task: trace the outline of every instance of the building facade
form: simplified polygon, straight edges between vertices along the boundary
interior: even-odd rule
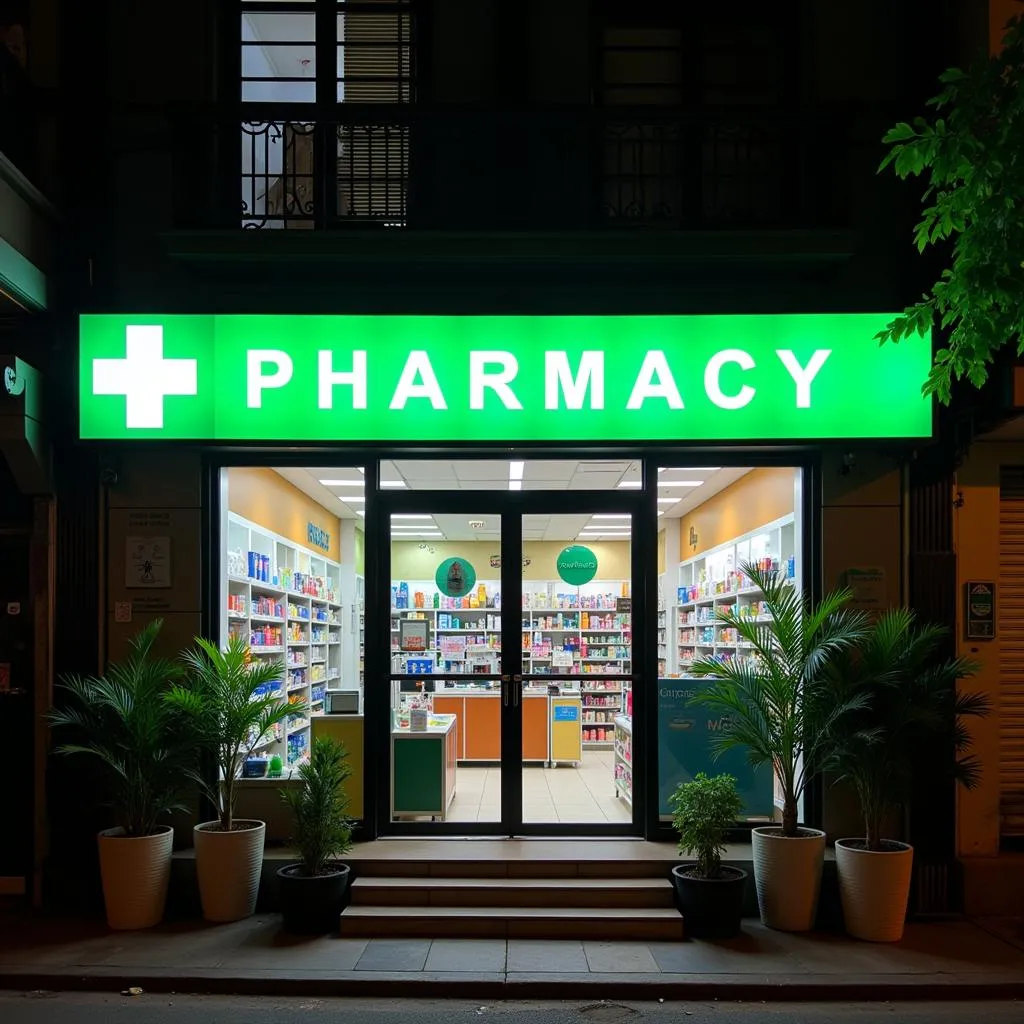
[[[91,668],[118,654],[146,616],[161,615],[169,649],[230,626],[225,512],[317,554],[317,545],[234,505],[230,472],[273,468],[278,482],[304,466],[364,469],[364,523],[356,500],[315,536],[339,535],[326,560],[363,567],[365,674],[402,683],[391,657],[388,589],[400,582],[394,516],[476,514],[473,508],[442,504],[434,491],[477,490],[439,466],[426,511],[388,493],[387,482],[417,491],[412,468],[430,441],[437,462],[522,458],[529,493],[533,461],[603,462],[607,477],[584,494],[640,482],[641,499],[565,509],[583,516],[657,515],[657,469],[796,470],[803,488],[779,516],[767,513],[718,538],[723,546],[789,516],[800,524],[799,577],[814,593],[841,583],[855,567],[874,571],[873,602],[910,605],[951,625],[960,612],[952,496],[960,416],[942,414],[933,431],[877,436],[868,384],[845,429],[738,436],[565,432],[431,434],[427,425],[385,445],[379,433],[328,444],[300,407],[260,433],[184,430],[166,437],[82,431],[88,363],[79,360],[80,317],[113,316],[170,334],[175,315],[225,320],[235,317],[593,317],[821,316],[885,313],[902,307],[920,285],[907,240],[915,215],[909,192],[874,175],[886,126],[922,106],[939,72],[985,35],[989,22],[968,3],[922,25],[910,4],[868,3],[851,12],[809,1],[782,13],[752,4],[714,11],[665,14],[672,5],[604,2],[262,2],[177,4],[172,22],[149,6],[111,0],[86,11],[71,3],[59,10],[62,37],[80,42],[59,60],[60,259],[44,331],[55,485],[52,606],[53,662],[44,675]],[[667,618],[675,664],[662,669],[657,652],[658,611],[676,602],[686,565],[701,556],[715,527],[682,502],[671,532],[633,522],[629,565],[615,581],[629,584],[634,686],[680,668],[681,626]],[[957,902],[955,859],[979,840],[949,790],[937,793],[923,783],[910,822],[919,855],[918,910],[944,910]],[[66,766],[53,764],[48,789],[50,871],[35,863],[53,894],[78,886],[96,823],[70,794]],[[370,836],[406,827],[385,796],[396,773],[385,724],[365,726],[363,818]],[[621,820],[630,834],[659,834],[657,713],[651,689],[635,711],[647,715],[637,788],[647,804]],[[143,594],[130,578],[129,539],[168,539],[175,569],[167,590]],[[804,812],[833,836],[858,831],[849,799],[821,781]],[[531,657],[551,646],[535,619],[501,629],[532,634]],[[524,501],[496,509],[502,519],[558,512]],[[602,713],[583,695],[584,734],[604,735]],[[392,707],[369,696],[365,720],[384,723]],[[286,351],[299,323],[262,347]],[[492,831],[508,824],[504,811],[474,823]],[[497,536],[527,549],[526,518],[518,533]],[[48,5],[32,6],[35,25],[50,25]],[[516,575],[498,565],[490,579],[513,586]],[[742,380],[722,385],[733,398]]]

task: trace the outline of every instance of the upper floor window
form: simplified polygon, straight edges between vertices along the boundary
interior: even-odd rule
[[[411,103],[415,97],[413,1],[409,0],[245,0],[241,5],[241,100],[260,113],[242,124],[242,226],[247,227],[308,228],[342,222],[399,225],[405,222],[409,150],[409,125],[385,107]],[[361,107],[379,105],[382,113],[368,118]]]
[[[412,20],[410,0],[244,0],[241,16],[241,98],[243,102],[284,103],[316,103],[318,98],[333,102],[359,104],[368,103],[401,104],[414,99]],[[317,46],[317,24],[324,24],[322,5],[334,10],[332,36],[325,45]],[[317,61],[335,50],[334,66],[320,67]]]

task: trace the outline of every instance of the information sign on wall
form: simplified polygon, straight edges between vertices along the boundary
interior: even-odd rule
[[[442,561],[435,573],[435,582],[439,591],[447,596],[457,598],[463,597],[470,593],[476,583],[477,576],[474,568],[468,560],[460,557],[452,557]]]
[[[582,545],[571,545],[561,550],[556,559],[556,570],[560,578],[565,582],[573,586],[582,586],[594,579],[598,568],[598,560],[596,554],[590,549]]]
[[[968,639],[995,639],[995,583],[991,581],[968,581],[965,586],[965,611],[966,635]]]

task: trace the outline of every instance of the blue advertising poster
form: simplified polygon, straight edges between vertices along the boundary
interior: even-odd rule
[[[728,773],[734,776],[748,818],[768,818],[774,813],[774,801],[772,771],[768,765],[753,770],[741,749],[729,751],[717,759],[712,758],[709,743],[709,734],[722,727],[721,716],[710,712],[707,708],[687,703],[689,699],[705,682],[695,679],[659,679],[658,686],[659,815],[667,816],[673,812],[668,798],[679,783],[690,781],[699,771],[711,775]]]
[[[554,721],[576,722],[579,716],[579,708],[574,705],[556,705],[554,708]]]

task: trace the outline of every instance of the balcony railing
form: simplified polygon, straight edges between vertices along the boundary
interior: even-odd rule
[[[194,228],[213,226],[266,230],[420,229],[425,230],[538,230],[649,229],[720,230],[839,228],[849,226],[858,208],[856,192],[871,185],[883,120],[859,123],[830,116],[819,120],[739,111],[691,114],[642,111],[503,112],[406,109],[341,108],[338,120],[314,121],[262,112],[207,129],[192,123],[178,137],[175,160],[178,221]]]

